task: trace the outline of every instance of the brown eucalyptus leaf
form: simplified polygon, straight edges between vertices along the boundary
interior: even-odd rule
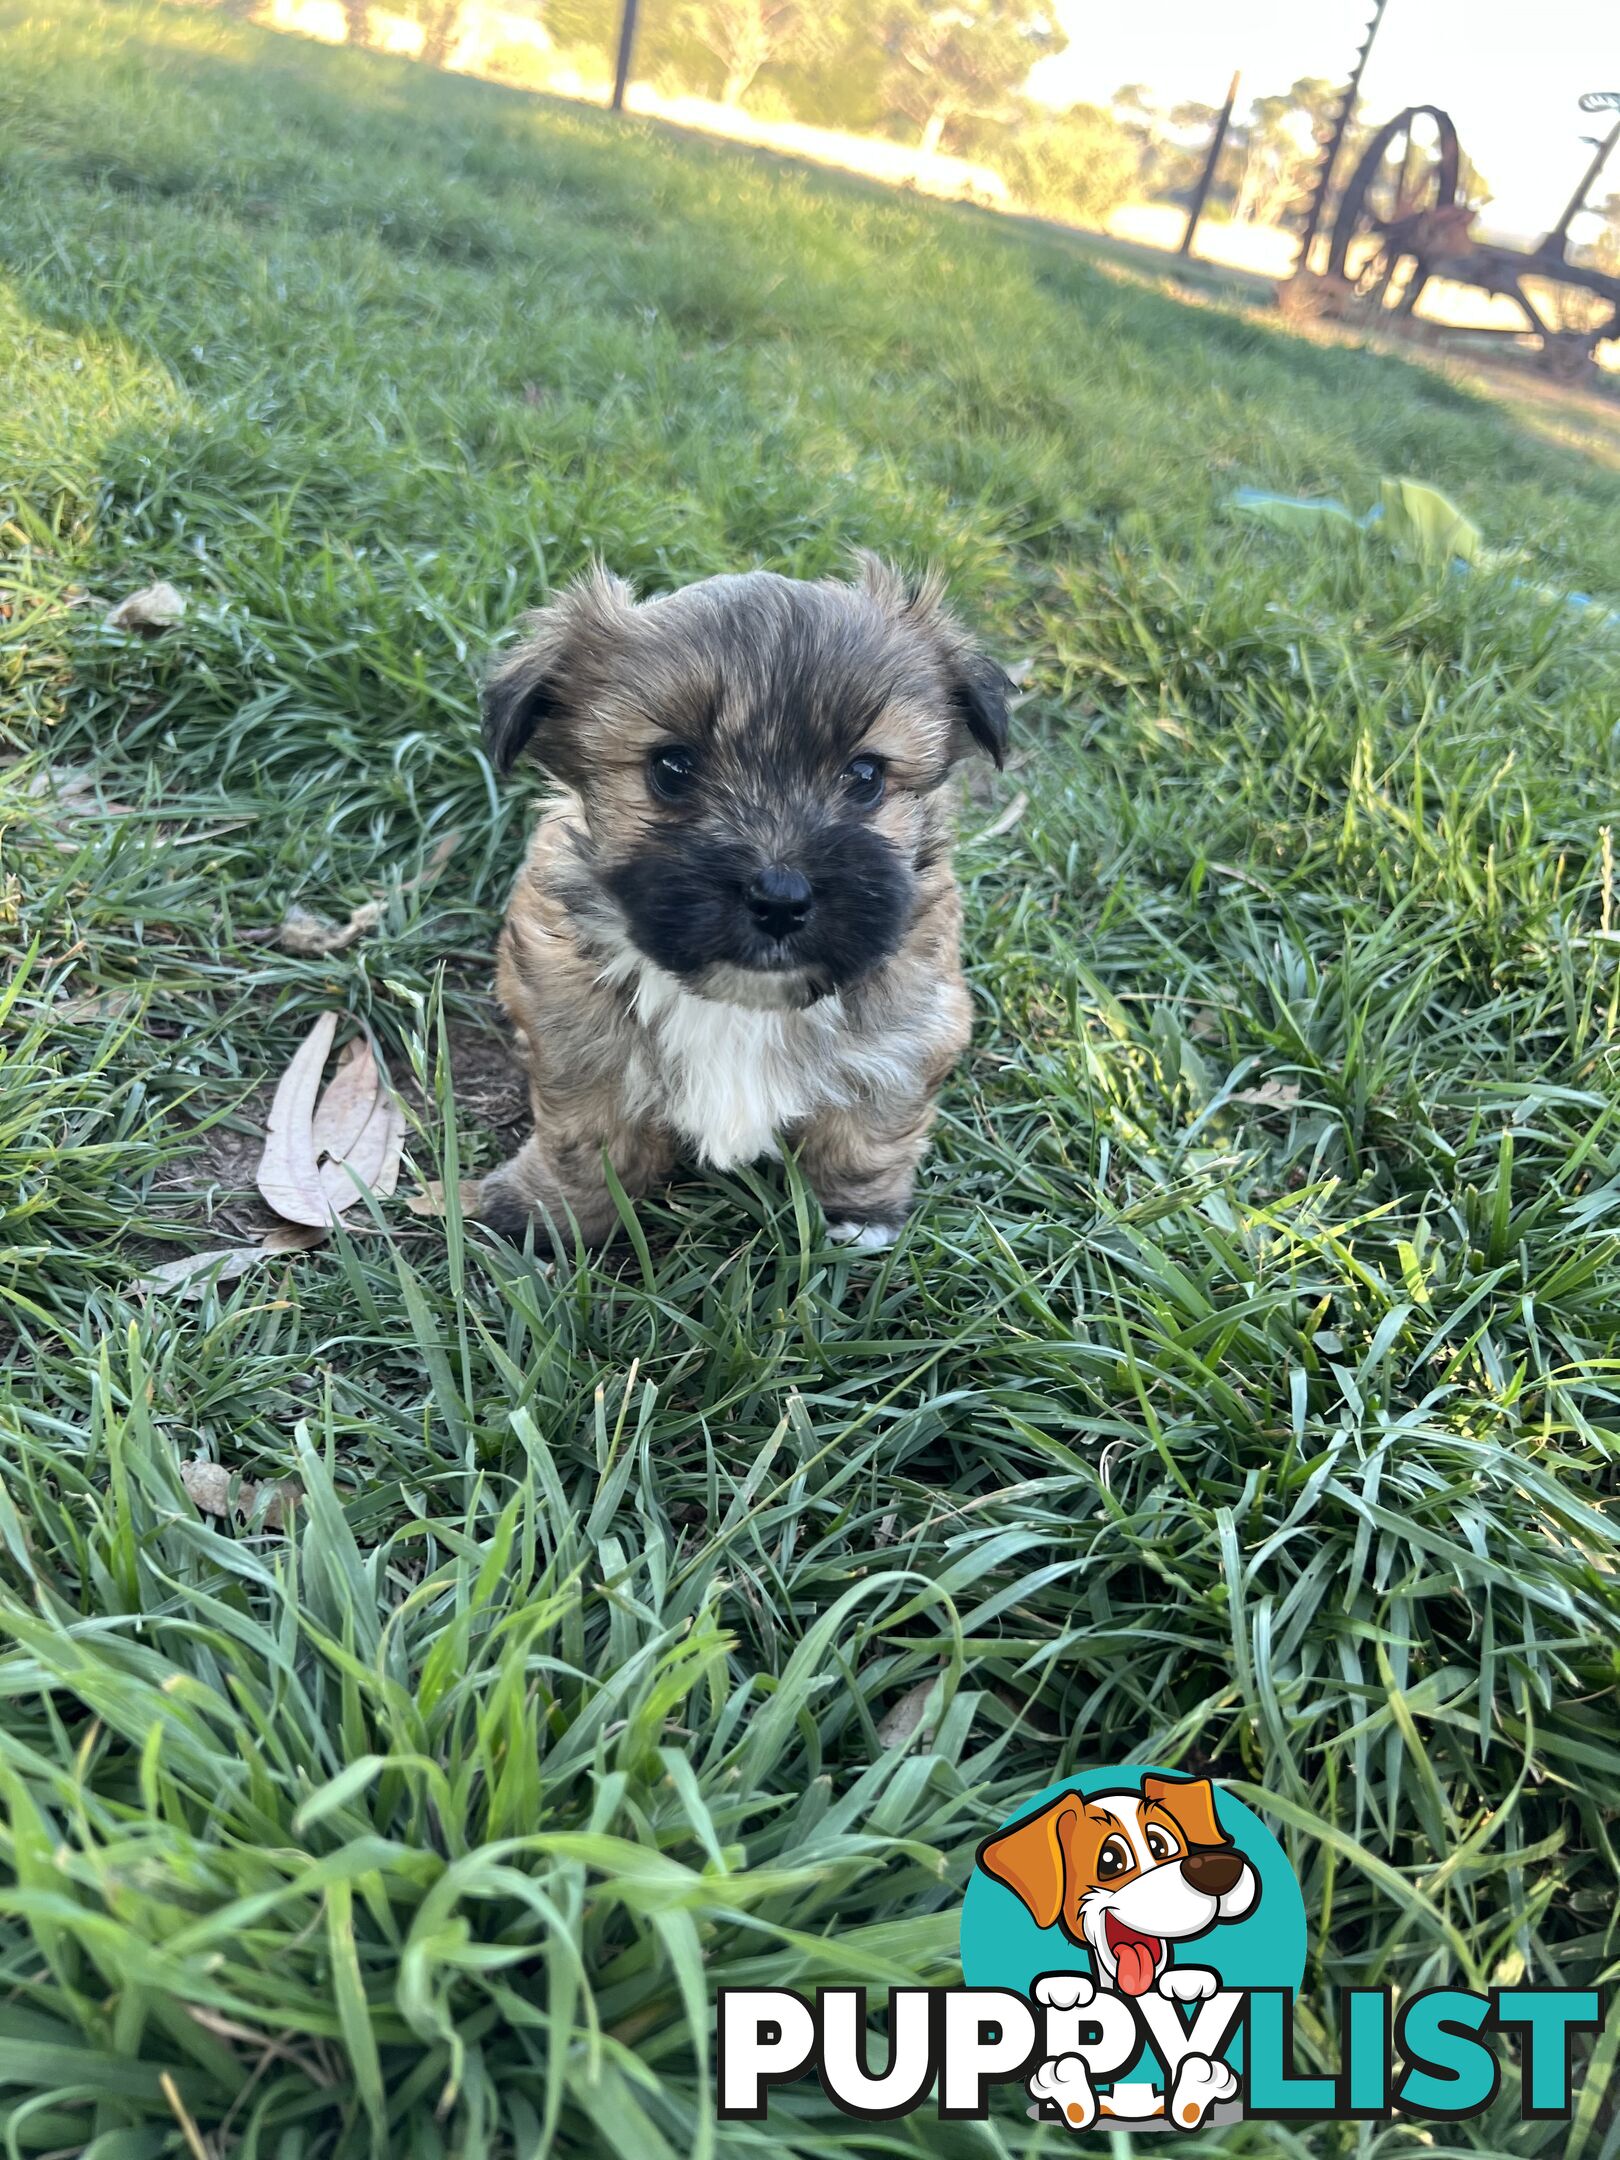
[[[111,609],[105,619],[105,627],[115,630],[158,631],[172,626],[183,619],[186,611],[186,600],[176,587],[165,581],[160,581],[128,595]]]
[[[404,1114],[390,1089],[379,1086],[363,1127],[343,1154],[331,1156],[321,1167],[322,1187],[334,1211],[342,1212],[362,1196],[356,1178],[384,1198],[395,1189],[404,1132]]]
[[[1228,1099],[1233,1102],[1263,1108],[1290,1109],[1300,1101],[1302,1091],[1298,1086],[1288,1082],[1268,1081],[1254,1088],[1236,1092]]]
[[[919,1734],[925,1747],[933,1736],[933,1726],[924,1724],[924,1714],[930,1697],[939,1685],[936,1674],[916,1684],[887,1711],[876,1727],[878,1741],[886,1748],[903,1747]]]
[[[178,1291],[182,1296],[200,1296],[210,1280],[223,1284],[237,1279],[265,1256],[258,1247],[215,1249],[184,1255],[156,1266],[137,1279],[133,1287],[142,1292]]]
[[[141,1292],[177,1292],[182,1299],[199,1298],[211,1283],[224,1284],[238,1279],[260,1261],[284,1253],[305,1250],[322,1241],[325,1230],[284,1224],[274,1227],[256,1246],[215,1249],[181,1256],[158,1265],[137,1280],[134,1287]]]
[[[290,908],[276,933],[276,942],[285,950],[301,956],[324,956],[342,951],[376,926],[383,914],[383,904],[376,901],[367,901],[354,909],[345,923],[340,925],[300,907]]]
[[[377,1063],[368,1039],[361,1034],[350,1041],[340,1055],[336,1072],[322,1093],[312,1119],[312,1144],[316,1158],[345,1156],[353,1148],[375,1106],[379,1085]]]
[[[244,1478],[237,1483],[234,1510],[231,1499],[232,1473],[225,1465],[192,1458],[179,1466],[182,1487],[199,1511],[216,1517],[251,1516],[264,1486]],[[299,1487],[289,1481],[274,1487],[263,1517],[265,1528],[283,1528],[286,1507],[301,1498]]]
[[[429,1218],[442,1218],[446,1212],[446,1193],[441,1180],[426,1180],[420,1190],[407,1198],[406,1206],[414,1216]],[[475,1216],[481,1195],[481,1180],[465,1178],[459,1184],[460,1204],[464,1215]]]
[[[268,1204],[287,1221],[325,1228],[332,1222],[333,1211],[323,1185],[313,1138],[313,1117],[322,1074],[339,1019],[335,1011],[321,1014],[280,1079],[270,1109],[265,1147],[256,1174],[257,1187]]]

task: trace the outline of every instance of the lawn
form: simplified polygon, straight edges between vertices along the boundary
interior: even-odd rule
[[[1302,2059],[1334,2059],[1338,1986],[1606,1980],[1616,1968],[1620,1025],[1620,628],[1559,598],[1571,586],[1620,605],[1620,473],[1442,374],[1176,297],[1059,239],[393,61],[279,40],[214,14],[64,0],[47,17],[0,7],[0,941],[9,978],[0,1059],[0,2084],[7,2155],[324,2157],[1059,2152],[1006,2101],[987,2124],[856,2124],[801,2084],[757,2127],[713,2122],[710,1994],[720,1984],[948,1981],[975,1842],[1052,1779],[1117,1760],[1213,1771],[1278,1829],[1313,1923]],[[649,590],[746,563],[821,575],[857,544],[943,566],[960,607],[1025,679],[1016,769],[963,805],[975,1050],[951,1087],[917,1222],[890,1256],[831,1250],[789,1169],[678,1184],[621,1252],[552,1271],[471,1225],[409,1212],[416,1184],[496,1161],[522,1108],[499,1052],[488,959],[535,783],[497,786],[478,748],[476,676],[513,617],[596,554]],[[328,1242],[190,1298],[137,1288],[156,1260],[242,1242],[266,1221],[251,1185],[270,1085],[323,1012],[365,1022],[408,1097],[407,1175]],[[1338,493],[1359,510],[1397,472],[1444,488],[1518,564],[1449,576],[1364,537],[1273,533],[1227,508],[1238,485]],[[1230,2154],[1615,2154],[1608,2026],[1575,2125],[1520,2122],[1516,2068],[1479,2122],[1230,2132]],[[111,602],[160,578],[186,594],[184,622],[151,636],[104,627]],[[372,899],[380,919],[325,958],[276,943],[291,907],[339,920]],[[200,1514],[180,1476],[199,1457],[260,1486],[247,1517]]]

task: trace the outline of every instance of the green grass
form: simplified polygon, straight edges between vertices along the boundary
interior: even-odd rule
[[[1171,297],[1046,238],[393,62],[278,41],[214,16],[64,0],[47,19],[0,10],[0,705],[14,760],[0,774],[0,940],[13,981],[1,1039],[0,2118],[7,2154],[316,2156],[1056,2153],[1006,2100],[988,2125],[858,2125],[794,2086],[759,2128],[712,2123],[708,2001],[716,1985],[949,1979],[974,1842],[1036,1789],[1076,1767],[1135,1758],[1213,1769],[1269,1815],[1301,1874],[1314,1931],[1303,2054],[1331,2058],[1339,1984],[1603,1980],[1616,1970],[1616,1395],[1620,1385],[1620,929],[1607,831],[1620,808],[1620,640],[1500,574],[1441,578],[1362,540],[1341,554],[1241,526],[1221,506],[1241,482],[1370,499],[1384,471],[1441,485],[1540,583],[1620,598],[1620,478],[1437,374]],[[857,543],[937,563],[1000,654],[1033,662],[1018,771],[964,819],[976,1049],[951,1088],[918,1222],[891,1257],[839,1255],[783,1172],[684,1183],[644,1214],[645,1246],[552,1275],[473,1228],[382,1203],[353,1233],[190,1304],[130,1293],[155,1255],[228,1242],[244,1223],[263,1089],[322,1010],[362,1016],[414,1093],[417,1175],[495,1160],[488,952],[528,810],[479,757],[473,684],[498,632],[594,551],[650,589],[750,562],[821,574]],[[1576,2127],[1517,2122],[1517,2072],[1479,2123],[1234,2131],[1229,2154],[1617,2153],[1609,2030]],[[178,1479],[195,1454],[304,1489],[291,1532],[198,1516]],[[386,895],[377,931],[329,961],[281,955],[268,936],[292,903],[333,915]],[[161,576],[189,594],[186,623],[145,644],[100,627],[108,600]],[[907,1740],[884,1717],[926,1683],[934,1708]],[[436,884],[410,883],[449,830],[463,837]],[[1003,837],[973,839],[1020,787],[1029,807]]]

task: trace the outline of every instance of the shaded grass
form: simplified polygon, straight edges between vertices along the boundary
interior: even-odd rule
[[[1615,641],[1600,625],[1488,576],[1440,582],[1360,541],[1334,556],[1240,528],[1220,508],[1240,482],[1370,496],[1381,470],[1442,484],[1539,579],[1620,596],[1620,483],[1434,375],[1121,284],[1059,244],[397,63],[298,47],[200,16],[82,6],[7,21],[0,103],[0,428],[6,948],[15,973],[0,1072],[6,1459],[0,1471],[0,2066],[14,2151],[184,2152],[186,2128],[245,2154],[876,2151],[877,2137],[793,2087],[761,2127],[713,2125],[706,2046],[714,1985],[948,1979],[974,1841],[1039,1786],[1091,1763],[1150,1758],[1219,1772],[1270,1814],[1302,1876],[1314,1932],[1304,2055],[1331,2058],[1338,1984],[1603,1980],[1614,1967],[1616,1281]],[[492,1160],[498,1140],[454,1095],[489,1022],[486,954],[526,817],[477,752],[471,683],[499,630],[594,551],[652,588],[752,560],[816,574],[857,543],[938,562],[999,651],[1032,659],[1019,824],[963,850],[979,1027],[907,1242],[879,1261],[830,1252],[791,1171],[681,1184],[644,1212],[640,1245],[553,1275],[467,1226],[386,1215],[192,1306],[129,1297],[155,1237],[203,1245],[239,1229],[260,1092],[319,1010],[363,1016],[416,1091],[412,1162],[426,1176]],[[1498,2104],[1428,2150],[1612,2152],[1600,2073],[1577,2126],[1519,2124],[1513,2065]],[[192,1454],[304,1490],[292,1532],[198,1517],[177,1478]],[[372,892],[388,898],[377,933],[327,961],[280,955],[265,937],[293,902],[338,915]],[[162,575],[189,593],[186,624],[147,645],[102,630],[100,601]],[[1225,2152],[1398,2151],[1419,2127],[1250,2127]],[[987,2125],[898,2124],[881,2149],[986,2153],[1040,2143],[1010,2103]],[[885,1713],[931,1682],[922,1726],[897,1739]],[[437,884],[411,883],[449,830],[463,838]]]

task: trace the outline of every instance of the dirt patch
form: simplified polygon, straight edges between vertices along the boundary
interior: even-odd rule
[[[476,1126],[515,1148],[529,1122],[526,1080],[505,1039],[493,1033],[470,1025],[451,1029],[450,1041],[452,1082],[459,1115],[464,1124]]]

